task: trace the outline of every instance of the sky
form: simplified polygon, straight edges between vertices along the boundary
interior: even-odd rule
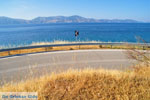
[[[4,16],[14,18],[28,19],[32,19],[39,16],[43,17],[54,16],[60,16],[58,15],[67,16],[77,15],[89,18],[104,19],[132,19],[140,21],[149,22],[150,22],[150,0],[0,0],[0,16]]]

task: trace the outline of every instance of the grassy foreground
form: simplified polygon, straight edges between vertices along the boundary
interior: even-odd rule
[[[150,67],[143,67],[139,66],[141,67],[137,67],[132,71],[126,71],[126,72],[111,70],[105,70],[101,69],[97,70],[88,69],[80,71],[74,70],[69,70],[66,72],[60,74],[56,74],[46,75],[40,78],[27,80],[27,81],[15,84],[9,84],[5,85],[2,87],[0,87],[0,91],[3,92],[38,92],[38,96],[39,100],[150,100]]]

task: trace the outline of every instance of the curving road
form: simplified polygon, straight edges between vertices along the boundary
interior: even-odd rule
[[[74,69],[94,68],[100,68],[111,69],[124,70],[128,68],[132,65],[136,63],[134,60],[128,58],[125,52],[125,50],[112,50],[106,49],[108,50],[79,50],[65,51],[47,52],[43,53],[29,54],[21,56],[16,56],[5,58],[1,58],[0,61],[0,80],[4,80],[9,81],[14,80],[12,81],[19,80],[23,80],[30,75],[35,76],[35,77],[46,73],[57,72],[61,72],[71,68]]]

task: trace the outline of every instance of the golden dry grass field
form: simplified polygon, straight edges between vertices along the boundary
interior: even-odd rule
[[[3,92],[38,92],[38,100],[150,100],[150,67],[145,67],[138,65],[140,66],[136,67],[133,71],[127,71],[125,72],[113,70],[102,70],[104,69],[95,70],[89,69],[77,71],[78,70],[67,70],[69,71],[63,73],[57,74],[46,75],[39,78],[33,79],[32,78],[27,80],[23,82],[17,83],[5,84],[4,86],[0,87],[0,91]]]

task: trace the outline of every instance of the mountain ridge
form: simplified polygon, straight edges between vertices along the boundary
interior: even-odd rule
[[[75,15],[71,16],[58,16],[42,17],[37,17],[31,20],[19,19],[6,17],[4,16],[0,16],[0,24],[6,25],[7,24],[41,24],[56,23],[140,23],[140,21],[138,21],[130,19],[102,19],[86,18],[81,16]]]

